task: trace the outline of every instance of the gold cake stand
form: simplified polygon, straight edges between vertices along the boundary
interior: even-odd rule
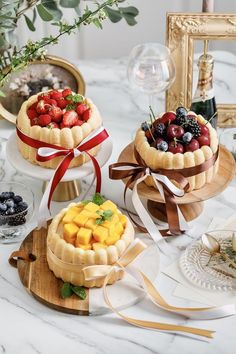
[[[203,210],[204,201],[214,197],[224,191],[235,176],[235,170],[236,168],[235,161],[232,155],[224,146],[220,145],[219,150],[219,167],[218,172],[211,183],[206,184],[203,188],[187,193],[182,197],[175,197],[176,202],[185,218],[187,222],[190,221],[198,217]],[[138,191],[139,195],[147,199],[147,207],[152,216],[162,221],[167,221],[165,203],[160,194],[154,187],[149,187],[143,182],[138,185]],[[134,156],[133,143],[131,143],[122,151],[118,159],[118,162],[130,162],[137,163]]]

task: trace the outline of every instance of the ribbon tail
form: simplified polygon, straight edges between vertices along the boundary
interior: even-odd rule
[[[100,193],[101,189],[101,183],[102,179],[101,174],[101,169],[98,162],[95,157],[91,155],[88,151],[85,152],[88,154],[92,161],[94,167],[96,178],[96,193]]]
[[[45,227],[47,226],[47,220],[51,218],[50,208],[51,200],[54,191],[56,187],[63,177],[67,170],[71,161],[73,158],[73,154],[69,153],[62,161],[58,166],[53,176],[49,182],[44,193],[39,207],[38,218],[38,228]]]
[[[167,311],[175,313],[191,319],[206,320],[212,319],[221,318],[233,315],[236,313],[236,308],[234,304],[231,304],[217,307],[195,308],[185,308],[175,307],[168,304],[162,297],[153,284],[150,280],[142,271],[138,270],[138,274],[141,275],[142,279],[141,283],[144,288],[152,301],[155,305]],[[140,283],[140,277],[135,276],[132,269],[132,274]]]
[[[178,235],[185,231],[189,229],[188,225],[186,222],[184,217],[175,201],[173,194],[168,190],[162,182],[162,181],[158,180],[153,176],[152,175],[157,191],[158,189],[162,197],[166,204],[166,211],[169,228],[171,235]],[[166,235],[170,235],[166,233],[169,230],[162,230],[161,234]]]
[[[168,255],[175,253],[173,248],[166,243],[166,242],[157,228],[155,224],[149,214],[144,207],[138,196],[137,188],[138,184],[142,182],[146,177],[146,175],[137,180],[135,183],[132,194],[132,202],[134,206],[136,211],[144,225],[145,225],[148,232],[161,251],[165,254]]]
[[[155,330],[160,331],[175,333],[187,333],[206,338],[213,338],[213,335],[214,331],[209,330],[190,327],[170,324],[151,321],[141,320],[125,316],[120,312],[114,308],[108,296],[107,289],[107,285],[109,281],[109,279],[112,273],[112,270],[106,277],[104,281],[103,290],[104,297],[105,301],[109,308],[121,318],[128,323],[138,327]]]

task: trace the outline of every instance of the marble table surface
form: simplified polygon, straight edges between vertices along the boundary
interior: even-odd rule
[[[29,295],[23,287],[15,270],[8,265],[8,255],[19,247],[19,243],[8,245],[0,245],[0,353],[13,354],[32,354],[36,353],[47,354],[77,353],[90,354],[117,354],[124,353],[147,354],[151,353],[168,354],[177,353],[222,353],[229,354],[234,353],[236,317],[207,321],[192,321],[160,311],[156,310],[150,301],[146,299],[124,311],[128,316],[163,322],[216,330],[215,338],[209,342],[195,339],[185,336],[146,330],[130,326],[113,314],[98,316],[82,317],[64,314],[50,309],[42,305]],[[115,162],[120,152],[131,140],[137,125],[147,117],[147,97],[143,94],[130,89],[126,76],[126,59],[114,60],[84,61],[77,63],[87,83],[87,95],[92,98],[101,111],[105,126],[113,137],[114,147],[110,162]],[[205,230],[215,215],[228,219],[236,210],[235,190],[236,184],[234,179],[229,187],[220,195],[210,200],[206,201],[204,211],[197,220],[191,222],[191,230],[186,234],[172,239],[169,241],[179,249],[179,254]],[[4,120],[0,120],[0,181],[22,181],[31,187],[35,195],[36,207],[38,206],[42,193],[42,183],[37,180],[33,180],[16,172],[5,158],[5,152],[6,140],[14,130],[14,126]],[[215,75],[215,84],[217,93],[224,88],[224,97],[228,89],[230,96],[235,97],[236,86],[223,81],[228,77],[231,69],[236,71],[236,57],[230,54],[220,52],[215,54],[219,59],[219,65]],[[176,284],[173,280],[160,273],[155,283],[160,291],[169,302],[178,306],[197,305],[191,302],[172,296],[172,292]],[[103,168],[103,194],[112,199],[122,206],[122,192],[123,186],[121,182],[108,181],[107,166]],[[64,203],[53,203],[52,211],[53,215],[63,207]],[[164,98],[158,100],[157,105],[160,111],[164,111]],[[161,270],[171,261],[166,257],[162,256]],[[36,217],[28,227],[33,228],[36,224]]]

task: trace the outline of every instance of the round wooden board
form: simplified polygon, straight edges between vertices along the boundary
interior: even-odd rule
[[[23,284],[30,293],[39,301],[51,308],[67,313],[79,315],[89,315],[89,289],[86,289],[87,296],[85,300],[81,300],[75,295],[73,295],[69,298],[63,300],[60,296],[60,292],[63,282],[59,279],[55,277],[53,273],[49,270],[46,258],[46,244],[47,230],[43,228],[36,230],[31,231],[21,244],[20,249],[32,254],[36,256],[36,260],[32,262],[26,262],[22,260],[17,260],[17,266],[20,279]],[[40,274],[40,276],[36,275]]]
[[[211,198],[221,193],[228,186],[231,181],[235,176],[235,170],[236,166],[235,161],[232,155],[224,146],[220,145],[219,152],[219,167],[218,172],[214,179],[211,183],[207,184],[202,188],[185,194],[183,197],[175,197],[177,204],[184,204],[200,202]],[[156,201],[154,202],[164,203],[163,199],[159,193],[155,188],[147,186],[143,181],[138,187],[138,191],[140,195],[145,197],[149,200]],[[133,143],[131,143],[122,151],[118,159],[118,162],[132,162],[136,163],[133,151]]]

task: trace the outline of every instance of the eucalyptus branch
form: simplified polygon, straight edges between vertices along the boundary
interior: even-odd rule
[[[12,72],[22,68],[34,60],[40,57],[43,59],[46,53],[42,50],[48,45],[57,43],[59,38],[66,34],[69,34],[78,27],[79,29],[82,24],[89,24],[96,21],[100,21],[106,17],[102,12],[107,6],[111,6],[118,2],[116,0],[108,0],[98,6],[96,10],[91,11],[86,7],[84,14],[76,21],[72,25],[64,24],[60,21],[53,23],[59,27],[59,33],[55,37],[51,36],[43,38],[39,41],[33,42],[29,42],[18,51],[15,52],[10,59],[9,65],[0,74],[0,85],[2,86],[9,77]],[[95,16],[101,13],[103,14],[98,18]]]
[[[43,60],[45,57],[45,47],[57,44],[60,37],[73,33],[75,29],[79,29],[81,25],[88,25],[92,23],[98,28],[102,28],[102,21],[108,17],[111,22],[116,23],[123,19],[131,26],[137,23],[135,18],[139,13],[137,8],[133,6],[124,7],[118,6],[126,0],[101,0],[100,2],[93,0],[97,7],[94,11],[90,10],[87,5],[82,16],[76,18],[72,24],[65,23],[61,20],[63,13],[61,8],[68,7],[68,3],[54,1],[55,8],[51,8],[48,2],[40,0],[29,0],[26,5],[24,0],[12,1],[18,5],[14,7],[14,11],[10,10],[0,15],[0,19],[3,29],[0,38],[2,40],[0,48],[1,52],[0,63],[0,86],[2,86],[10,76],[12,72],[23,68],[33,61],[39,59]],[[58,32],[55,36],[50,35],[34,42],[30,41],[18,50],[8,40],[6,33],[14,31],[17,27],[17,23],[22,14],[25,18],[25,22],[31,31],[35,31],[34,21],[37,15],[44,21],[51,22],[51,24],[58,27]],[[24,13],[30,9],[34,9],[33,21]],[[76,3],[71,2],[69,7],[76,9]],[[0,90],[0,97],[4,95]],[[8,24],[8,20],[14,20]],[[57,21],[53,20],[57,17]]]
[[[18,12],[16,13],[16,17],[15,21],[17,22],[20,17],[27,11],[39,3],[42,0],[35,0],[33,1],[26,7],[22,9]]]

